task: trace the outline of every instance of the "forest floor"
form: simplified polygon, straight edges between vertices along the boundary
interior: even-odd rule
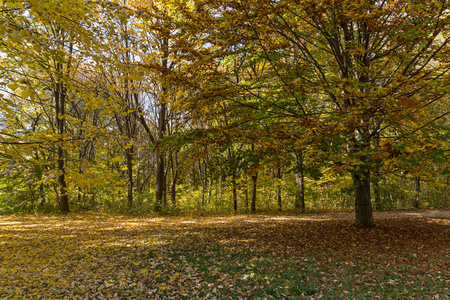
[[[0,299],[319,299],[450,299],[450,210],[432,211],[375,212],[375,229],[359,229],[353,226],[353,214],[343,213],[292,215],[244,215],[213,217],[132,217],[101,214],[73,214],[57,216],[0,216]]]

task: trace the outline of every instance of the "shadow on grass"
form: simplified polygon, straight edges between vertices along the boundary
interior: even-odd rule
[[[0,297],[5,298],[79,298],[144,299],[243,298],[328,298],[425,298],[448,293],[449,271],[450,220],[445,218],[411,217],[378,217],[376,229],[355,229],[350,218],[334,218],[330,215],[302,217],[288,216],[242,216],[191,218],[169,217],[147,218],[100,215],[69,215],[65,216],[9,216],[0,218]]]

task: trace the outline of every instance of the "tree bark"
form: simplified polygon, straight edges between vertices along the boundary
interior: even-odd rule
[[[255,213],[256,211],[256,201],[257,187],[257,183],[258,173],[255,173],[255,174],[251,176],[252,180],[252,190],[251,207],[251,213]]]
[[[421,190],[420,181],[420,177],[416,177],[414,178],[415,184],[415,189],[414,204],[414,208],[418,209],[420,206],[420,196]]]
[[[278,207],[278,211],[282,211],[282,202],[281,191],[282,193],[281,186],[281,179],[282,177],[281,172],[281,168],[278,168],[277,171],[277,180],[278,178],[277,187],[277,197]]]
[[[249,210],[249,203],[248,199],[249,201],[248,192],[248,184],[246,181],[245,186],[245,192],[244,190],[245,194],[245,210],[247,214]]]
[[[381,210],[381,199],[380,192],[379,181],[379,177],[378,172],[376,172],[377,176],[377,177],[373,183],[374,185],[374,189],[373,187],[374,194],[375,206],[376,210]]]
[[[126,162],[127,166],[127,175],[128,179],[127,194],[127,203],[130,208],[133,204],[133,188],[134,184],[133,179],[133,153],[134,147],[130,147],[132,148],[125,149]]]
[[[443,207],[447,207],[448,196],[448,192],[450,184],[450,175],[447,175],[446,178],[446,184],[444,188]]]
[[[193,167],[191,171],[192,176],[191,185],[192,187],[195,191],[198,190],[198,183],[195,167]]]
[[[198,160],[198,168],[199,180],[201,184],[202,190],[202,207],[205,207],[206,203],[205,197],[206,193],[206,172],[203,172],[203,168],[202,165],[201,160]]]
[[[219,184],[218,191],[218,200],[221,201],[222,197],[222,174],[221,176],[220,174],[219,179],[218,186]]]
[[[165,187],[165,172],[164,155],[160,153],[157,154],[156,179],[156,186],[154,207],[154,211],[157,212],[161,211],[162,207],[163,200]],[[164,97],[163,98],[160,104],[159,116],[158,121],[158,139],[161,140],[163,139],[166,127],[166,111],[167,109]],[[169,45],[169,41],[167,37],[162,38],[162,59],[161,63],[162,69],[162,76],[165,76],[168,69]],[[165,96],[167,89],[164,85],[162,91],[163,96]]]
[[[69,206],[69,202],[65,177],[64,154],[64,150],[62,146],[64,142],[63,137],[65,130],[65,104],[66,92],[65,87],[62,81],[62,75],[59,75],[58,82],[55,83],[55,90],[54,94],[55,104],[55,115],[57,131],[58,135],[57,156],[57,167],[59,172],[58,176],[58,180],[60,196],[59,198],[60,210],[62,213],[66,213],[70,212]],[[56,63],[56,69],[58,72],[62,72],[63,67],[61,63]]]
[[[171,188],[171,197],[172,207],[175,208],[176,206],[176,185],[178,177],[177,162],[177,154],[175,153],[174,155],[170,154],[171,160],[172,177]]]
[[[209,205],[211,200],[212,190],[212,174],[209,175],[208,184],[208,193],[207,204]]]
[[[236,171],[233,171],[232,176],[232,180],[233,198],[233,205],[234,211],[236,214],[238,209],[237,200],[237,192],[236,175]]]
[[[298,189],[295,200],[295,204],[294,204],[296,209],[300,210],[300,212],[304,212],[305,211],[305,207],[304,186],[304,172],[303,159],[303,155],[302,151],[299,151],[296,155],[296,162],[298,170],[297,169],[296,176],[296,182]]]
[[[162,208],[163,197],[164,193],[164,180],[165,182],[164,173],[164,158],[163,156],[158,154],[156,160],[157,160],[156,173],[156,187],[155,196],[154,211],[156,212],[160,212]]]
[[[163,191],[163,195],[162,200],[163,207],[167,207],[167,174],[168,170],[166,169],[164,171]],[[167,164],[166,161],[164,164],[166,168],[167,165]]]
[[[59,175],[58,176],[58,181],[60,192],[60,200],[59,198],[60,209],[62,213],[69,213],[70,211],[69,206],[69,202],[67,190],[67,186],[66,182],[65,177],[64,158],[62,146],[58,146],[57,152],[58,160],[57,162],[58,166]]]
[[[176,171],[172,180],[171,189],[171,197],[172,207],[176,208],[176,186],[178,174],[178,172]]]
[[[358,173],[352,173],[353,185],[355,189],[355,208],[356,212],[355,225],[359,227],[369,228],[374,226],[370,194],[370,172],[362,172],[362,174]]]

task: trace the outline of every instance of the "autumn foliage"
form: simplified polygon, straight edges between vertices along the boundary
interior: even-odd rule
[[[346,1],[249,0],[241,1],[68,1],[4,0],[0,7],[0,109],[0,213],[59,211],[63,213],[80,210],[141,213],[156,212],[225,212],[353,210],[357,227],[374,227],[373,211],[403,208],[446,208],[449,204],[449,139],[450,5],[448,1]]]
[[[0,216],[0,298],[13,299],[318,299],[386,299],[441,299],[450,294],[449,264],[450,148],[450,1],[360,0],[185,0],[138,1],[134,0],[2,0],[0,4]]]

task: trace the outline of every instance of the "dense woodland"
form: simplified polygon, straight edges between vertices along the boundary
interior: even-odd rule
[[[224,212],[356,210],[356,226],[373,227],[372,209],[443,208],[450,206],[449,120],[450,106],[450,1],[362,0],[192,0],[119,0],[115,1],[59,0],[2,0],[0,11],[0,213],[85,210],[119,212]]]

